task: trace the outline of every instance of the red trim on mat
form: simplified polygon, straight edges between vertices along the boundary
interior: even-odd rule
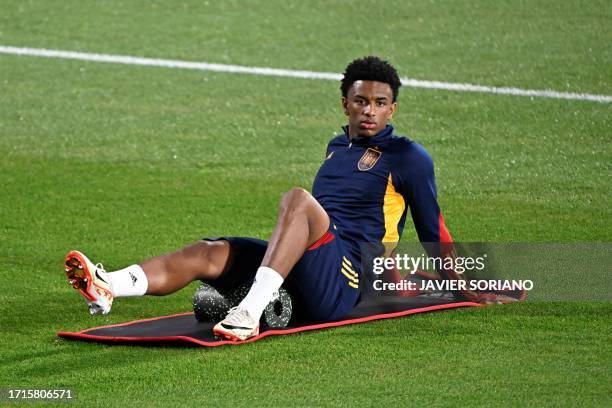
[[[307,251],[313,250],[318,248],[334,240],[335,236],[331,232],[327,231],[326,233],[307,249]]]
[[[77,333],[86,333],[89,331],[101,329],[105,328],[109,328],[125,326],[130,325],[137,323],[152,321],[164,319],[173,317],[189,315],[193,315],[193,312],[185,312],[171,315],[137,320],[116,324],[107,325],[103,326],[99,326],[92,328],[83,330]]]
[[[371,321],[405,316],[425,312],[455,308],[473,306],[482,306],[481,304],[472,302],[458,302],[456,303],[437,305],[391,313],[374,315],[365,317],[311,325],[281,330],[268,330],[260,334],[245,341],[237,341],[221,340],[213,342],[206,342],[185,336],[149,337],[124,337],[100,336],[87,334],[87,332],[103,328],[115,327],[128,325],[139,322],[158,320],[178,316],[188,315],[194,313],[185,313],[140,320],[119,324],[97,327],[84,330],[80,332],[59,332],[58,336],[66,338],[73,338],[89,340],[120,342],[139,342],[143,343],[160,342],[178,342],[182,341],[196,344],[207,347],[214,347],[228,344],[237,345],[253,342],[267,336],[297,333],[305,331],[362,323]]]

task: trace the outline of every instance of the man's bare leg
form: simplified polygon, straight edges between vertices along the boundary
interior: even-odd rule
[[[234,340],[245,340],[259,334],[259,321],[264,309],[275,296],[283,281],[308,248],[323,236],[329,228],[330,222],[328,215],[312,195],[305,190],[296,188],[291,190],[284,195],[281,201],[277,223],[269,242],[261,265],[256,273],[255,280],[247,295],[236,308],[231,310],[227,317],[212,328],[215,334]]]
[[[284,194],[281,202],[276,226],[269,241],[267,250],[261,265],[273,269],[285,278],[307,249],[325,234],[329,228],[330,220],[326,212],[310,193],[303,189],[295,188]]]
[[[230,246],[228,241],[199,241],[177,251],[152,258],[140,263],[148,282],[147,295],[166,295],[178,291],[193,281],[202,279],[215,280],[224,272],[230,255]]]
[[[165,295],[175,292],[197,279],[218,279],[226,269],[230,254],[230,246],[228,241],[199,241],[177,251],[150,259],[138,264],[134,264],[114,272],[107,272],[95,265],[85,255],[78,251],[70,251],[67,255],[65,261],[65,271],[70,284],[85,297],[91,314],[106,314],[110,312],[115,297],[151,295]]]

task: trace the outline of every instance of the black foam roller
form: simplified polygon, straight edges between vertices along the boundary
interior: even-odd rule
[[[251,284],[242,285],[231,291],[221,291],[206,283],[202,283],[193,296],[193,308],[196,319],[202,322],[217,322],[223,320],[231,308],[237,306],[249,291]],[[284,288],[280,288],[278,297],[269,304],[264,311],[261,322],[273,328],[281,328],[287,326],[292,316],[292,308],[291,297]]]

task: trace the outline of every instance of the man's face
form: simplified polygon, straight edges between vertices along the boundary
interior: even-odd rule
[[[389,84],[381,82],[364,80],[355,81],[347,93],[347,97],[342,97],[342,103],[345,113],[349,119],[349,136],[353,137],[358,136],[363,136],[370,137],[375,135],[386,127],[387,123],[392,117],[397,105],[393,100],[393,93]]]

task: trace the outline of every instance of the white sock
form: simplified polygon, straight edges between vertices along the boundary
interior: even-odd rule
[[[110,281],[113,294],[114,297],[140,296],[145,295],[148,287],[148,280],[142,268],[139,265],[135,264],[118,271],[107,273],[107,275]]]
[[[284,280],[282,276],[277,272],[275,270],[268,267],[260,266],[256,274],[254,282],[245,298],[241,302],[239,306],[247,310],[249,314],[255,321],[259,321],[264,310],[269,303],[278,296],[278,291]]]

